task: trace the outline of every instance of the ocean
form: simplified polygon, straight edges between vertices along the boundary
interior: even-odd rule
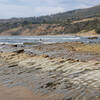
[[[100,43],[100,37],[97,38],[99,39],[88,39],[88,37],[84,37],[70,36],[0,36],[0,44],[17,44],[32,43],[37,43],[46,44],[55,43],[70,42],[77,42],[92,43]]]

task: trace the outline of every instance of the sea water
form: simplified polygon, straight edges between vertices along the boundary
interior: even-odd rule
[[[39,43],[46,44],[55,43],[70,42],[78,42],[93,43],[99,43],[100,41],[100,37],[97,38],[99,39],[88,39],[88,37],[84,37],[70,36],[0,36],[0,44],[17,44],[32,43]]]

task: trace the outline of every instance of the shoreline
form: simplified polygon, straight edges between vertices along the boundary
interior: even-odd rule
[[[86,37],[84,36],[89,37],[96,37],[100,36],[100,34],[97,33],[93,31],[89,31],[91,32],[86,32],[82,33],[84,32],[80,33],[82,32],[78,33],[74,33],[64,34],[53,34],[49,35],[51,34],[43,35],[15,35],[18,36],[77,36],[81,37],[79,36]],[[0,35],[1,36],[15,36],[13,35]]]
[[[42,36],[37,37],[39,36],[31,37],[33,36],[27,37],[27,36],[19,38],[21,37],[19,36],[13,36],[15,37],[12,36],[8,37],[10,36],[4,37],[6,36],[0,37],[0,45],[24,45],[22,46],[27,45],[31,45],[29,46],[33,45],[31,46],[35,45],[34,46],[38,45],[49,44],[55,44],[60,43],[58,44],[63,43],[61,44],[66,43],[75,43],[73,42],[80,43],[78,42],[82,43],[86,44],[84,43],[89,44],[90,43],[91,44],[95,43],[96,45],[98,43],[99,45],[100,41],[100,36],[99,35],[97,36],[88,36],[90,37],[86,36],[76,36],[72,35],[74,36],[70,35],[57,35],[58,36],[56,39],[56,35],[51,35],[51,36],[55,36],[53,37],[49,37],[50,35],[41,35]],[[20,42],[15,42],[18,41]],[[45,36],[49,36],[47,37]]]
[[[100,44],[90,44],[78,43],[72,42],[74,43],[66,43],[46,44],[38,46],[28,47],[21,47],[14,45],[1,45],[0,48],[0,82],[3,86],[0,87],[0,90],[1,90],[5,91],[2,93],[0,92],[0,94],[2,98],[2,100],[31,100],[67,100],[80,100],[80,96],[82,100],[85,98],[85,100],[91,100],[92,97],[93,99],[94,100],[99,100],[100,92],[100,84],[99,86],[100,80]],[[19,98],[16,97],[19,95]],[[18,95],[18,91],[20,91],[19,93]],[[5,97],[4,99],[4,95],[6,95]],[[15,93],[12,92],[15,91]],[[11,99],[6,99],[9,98]]]

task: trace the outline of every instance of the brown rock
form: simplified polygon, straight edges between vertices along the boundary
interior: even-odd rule
[[[88,39],[98,39],[98,37],[88,37]]]
[[[17,50],[16,53],[23,53],[24,51],[24,49],[19,49],[21,50]]]
[[[44,55],[46,54],[42,55],[42,57],[47,58],[50,56],[48,55]]]

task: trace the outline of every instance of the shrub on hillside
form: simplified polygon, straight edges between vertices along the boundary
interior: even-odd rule
[[[100,27],[99,27],[97,28],[96,29],[96,33],[100,34]]]

